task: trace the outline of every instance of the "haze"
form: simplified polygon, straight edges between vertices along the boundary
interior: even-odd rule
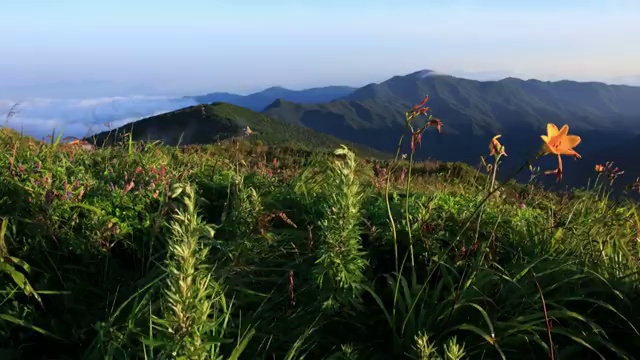
[[[592,80],[612,82],[635,82],[640,70],[640,2],[634,0],[500,1],[335,1],[236,0],[222,1],[189,0],[175,1],[84,1],[6,0],[0,7],[0,41],[3,55],[0,59],[0,96],[7,97],[12,94],[43,96],[107,96],[137,94],[156,95],[187,95],[213,91],[251,92],[275,85],[297,88],[335,84],[359,86],[425,68],[480,79],[513,76],[526,78]]]

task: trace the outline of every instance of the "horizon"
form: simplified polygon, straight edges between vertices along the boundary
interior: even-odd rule
[[[397,76],[404,77],[415,73],[427,71],[432,72],[437,75],[451,76],[457,78],[485,82],[498,82],[509,78],[513,78],[524,81],[559,82],[566,81],[582,83],[600,83],[608,85],[640,87],[640,75],[631,75],[608,79],[579,79],[559,76],[555,77],[524,77],[513,74],[494,72],[463,73],[454,74],[426,68],[399,74],[394,74],[381,80],[357,83],[319,83],[308,86],[289,86],[276,83],[258,87],[250,91],[233,91],[225,89],[188,93],[167,94],[154,92],[135,92],[119,94],[108,94],[80,96],[61,96],[53,97],[44,95],[28,96],[19,96],[12,98],[0,98],[0,109],[9,102],[15,104],[25,101],[56,100],[75,100],[84,102],[93,100],[110,99],[114,100],[143,98],[152,99],[178,99],[209,94],[224,93],[243,96],[247,96],[273,89],[281,89],[293,91],[301,91],[333,87],[348,87],[356,89],[373,84],[381,84]],[[110,82],[102,80],[94,81],[40,83],[39,86],[47,87],[89,84],[110,84]],[[23,85],[15,88],[30,88]]]
[[[149,117],[158,115],[198,104],[191,96],[206,95],[204,93],[178,96],[154,95],[127,95],[61,98],[39,97],[31,97],[20,100],[11,100],[0,98],[0,118],[5,117],[4,124],[18,131],[24,131],[25,135],[33,136],[38,139],[50,135],[52,130],[63,131],[65,135],[81,138],[97,132],[104,131],[103,124],[108,123],[112,127],[117,127]],[[357,86],[351,86],[355,89],[371,84],[378,84],[386,81],[395,76],[406,76],[425,71],[432,71],[438,75],[446,75],[466,79],[481,81],[499,81],[513,76],[505,76],[493,79],[473,79],[469,77],[451,75],[433,70],[424,69],[404,74],[398,74],[377,82],[371,82]],[[297,91],[334,86],[349,86],[340,84],[330,84],[310,87],[295,88],[278,85],[272,85],[257,91],[243,94],[228,92],[232,94],[245,96],[258,93],[273,88],[282,88],[288,90]],[[549,80],[531,79],[526,79],[515,77],[523,81],[534,80],[549,82],[566,81],[589,82],[570,79]],[[596,82],[612,85],[618,85],[640,87],[640,84],[612,84],[600,81]],[[9,118],[8,114],[14,110],[14,106],[18,106],[15,115]],[[215,91],[206,94],[217,93],[225,93]]]

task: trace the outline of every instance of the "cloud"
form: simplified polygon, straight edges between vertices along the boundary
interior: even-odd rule
[[[162,97],[158,96],[121,96],[119,97],[108,97],[72,99],[32,98],[18,102],[9,99],[0,99],[0,126],[6,122],[8,126],[25,134],[37,138],[41,138],[51,134],[52,130],[63,131],[63,136],[83,137],[89,134],[106,130],[108,124],[113,128],[129,122],[190,106],[197,104],[190,99]],[[8,112],[17,102],[18,104],[16,115],[6,120]]]

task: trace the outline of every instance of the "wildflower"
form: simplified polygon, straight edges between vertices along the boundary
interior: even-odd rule
[[[436,127],[437,132],[440,133],[441,133],[442,121],[439,119],[432,119],[428,121],[427,126]]]
[[[556,181],[558,182],[562,180],[563,169],[561,155],[569,155],[579,159],[581,157],[573,148],[579,144],[581,140],[580,136],[568,135],[568,125],[565,124],[559,131],[555,124],[549,123],[547,126],[547,135],[541,135],[541,137],[544,142],[542,150],[542,155],[551,154],[557,155],[558,159],[558,168],[554,170],[545,171],[545,175],[556,174]]]
[[[439,119],[434,118],[426,113],[431,109],[428,107],[424,107],[424,105],[428,100],[429,96],[425,96],[425,98],[420,103],[416,105],[409,111],[405,113],[406,119],[406,124],[410,129],[412,133],[411,140],[411,149],[412,153],[415,152],[416,144],[421,145],[421,140],[422,134],[426,129],[428,127],[435,127],[440,134],[442,123]],[[412,119],[419,115],[427,115],[428,119],[424,126],[423,126],[415,130],[411,123]]]
[[[82,149],[87,150],[94,150],[94,146],[87,141],[78,139],[76,139],[69,141],[70,137],[64,139],[65,142],[66,140],[66,145],[69,145],[76,146]],[[69,153],[70,159],[71,157],[71,153]]]
[[[573,148],[580,144],[581,140],[580,136],[568,135],[568,125],[564,125],[559,131],[555,124],[549,123],[547,126],[547,135],[541,135],[541,137],[544,142],[543,151],[543,155],[549,154],[560,155],[570,155],[580,159],[581,157]]]
[[[135,185],[133,181],[129,181],[131,182],[125,186],[125,191],[124,189],[125,194],[127,193],[134,188]]]
[[[624,174],[624,171],[623,171],[618,167],[613,168],[613,164],[615,164],[611,161],[607,161],[604,167],[603,168],[604,175],[608,177],[610,181],[610,185],[612,185],[615,180],[620,176]]]
[[[599,164],[598,164],[596,165],[595,166],[595,171],[599,173],[602,173],[604,171],[605,167],[603,165]]]
[[[415,116],[422,115],[426,115],[427,113],[430,109],[429,107],[424,107],[425,103],[428,101],[429,97],[428,94],[420,103],[414,106],[411,110],[406,113],[406,118],[407,122],[410,122]]]
[[[416,144],[420,145],[421,143],[422,132],[423,132],[425,128],[421,128],[412,133],[411,142],[411,149],[412,153],[415,152],[416,146]]]
[[[497,135],[492,138],[492,139],[489,145],[490,153],[489,155],[492,156],[500,155],[507,156],[506,152],[504,151],[504,147],[498,140],[501,136],[502,135]]]

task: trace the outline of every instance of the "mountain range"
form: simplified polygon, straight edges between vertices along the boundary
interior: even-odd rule
[[[545,134],[546,123],[569,124],[570,132],[582,136],[582,142],[577,149],[582,154],[617,154],[622,162],[640,165],[640,144],[632,139],[640,134],[640,87],[589,82],[561,81],[554,82],[508,78],[497,81],[477,81],[439,74],[428,69],[401,76],[396,76],[384,82],[365,86],[340,99],[321,104],[301,104],[279,99],[265,109],[264,113],[286,122],[303,126],[347,140],[364,144],[385,152],[395,151],[399,136],[406,133],[404,113],[428,94],[433,115],[444,122],[441,137],[430,131],[423,136],[424,148],[417,152],[418,159],[434,158],[445,161],[461,161],[477,165],[480,155],[487,155],[489,141],[495,134],[503,134],[502,141],[511,157],[502,167],[508,171],[518,167],[521,163],[510,159],[526,158],[541,146],[540,135]],[[567,170],[578,166],[568,161]],[[623,151],[615,150],[627,142]],[[585,155],[583,162],[593,161]]]
[[[496,134],[502,134],[501,140],[510,157],[504,161],[503,172],[507,173],[516,168],[541,146],[540,135],[545,134],[546,123],[569,124],[570,133],[582,136],[582,143],[575,149],[584,156],[579,162],[565,161],[565,170],[588,173],[598,161],[613,160],[626,167],[628,177],[640,175],[640,87],[592,82],[523,80],[511,77],[496,81],[477,81],[447,75],[428,70],[422,70],[355,89],[347,87],[328,87],[296,91],[275,87],[247,96],[224,93],[217,93],[190,97],[203,104],[226,102],[237,105],[228,109],[240,123],[249,118],[253,119],[251,127],[266,124],[262,131],[279,132],[286,123],[290,133],[302,133],[303,129],[374,149],[383,153],[394,153],[400,136],[407,135],[404,113],[428,94],[432,114],[443,121],[442,134],[429,131],[423,135],[422,148],[415,153],[418,159],[435,159],[443,161],[460,161],[478,165],[481,155],[487,155],[489,141]],[[198,118],[197,108],[191,107],[189,112],[180,111],[142,120],[145,124],[158,123],[140,137],[166,138],[169,131],[174,141],[177,134],[205,123],[190,122],[191,117]],[[193,133],[211,139],[217,128],[201,127]],[[175,126],[165,129],[159,124],[173,116]],[[545,159],[542,164],[553,166],[553,160]],[[179,118],[170,114],[182,114]],[[254,112],[263,112],[260,117]]]
[[[254,111],[262,111],[268,106],[278,99],[283,99],[302,104],[308,104],[323,103],[344,97],[353,92],[356,88],[345,86],[329,86],[299,90],[292,90],[281,87],[273,87],[248,95],[241,95],[223,92],[219,92],[196,96],[189,96],[184,98],[193,100],[200,104],[208,104],[216,102],[224,102],[248,108]]]

